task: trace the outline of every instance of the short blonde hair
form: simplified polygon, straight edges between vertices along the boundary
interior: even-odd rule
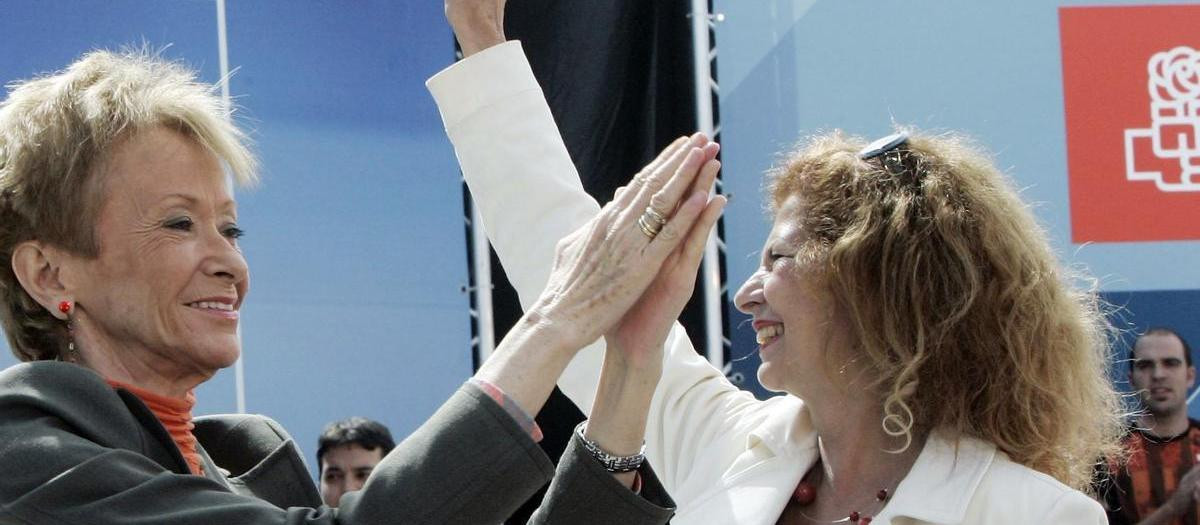
[[[66,343],[65,327],[21,288],[10,263],[16,245],[29,240],[39,240],[84,256],[96,256],[98,249],[93,227],[104,197],[103,182],[96,174],[116,143],[140,131],[161,126],[179,131],[207,148],[223,161],[239,185],[249,185],[257,180],[255,159],[247,147],[247,137],[230,121],[231,111],[215,93],[213,86],[198,81],[194,71],[142,48],[120,52],[91,51],[61,72],[11,84],[9,96],[0,104],[0,260],[0,321],[14,355],[22,361],[56,359]]]
[[[1072,487],[1088,490],[1095,464],[1116,450],[1123,429],[1121,402],[1107,375],[1112,335],[1094,290],[1078,291],[1072,282],[1077,276],[1060,265],[1032,213],[988,157],[966,139],[952,134],[933,136],[911,133],[907,143],[883,157],[862,160],[857,154],[867,141],[836,132],[811,138],[767,182],[775,211],[790,197],[800,195],[803,205],[801,225],[811,235],[803,254],[849,320],[856,339],[855,355],[862,355],[879,376],[874,386],[883,393],[884,431],[911,437],[915,429],[978,437],[991,442],[1017,462],[1050,475]]]

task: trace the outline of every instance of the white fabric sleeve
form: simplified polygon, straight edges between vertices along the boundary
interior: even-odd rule
[[[512,41],[473,55],[433,76],[426,84],[436,100],[468,186],[482,216],[485,229],[524,308],[528,308],[542,291],[552,269],[557,241],[588,222],[601,208],[584,190],[540,88],[518,42]],[[741,416],[760,405],[750,394],[739,390],[695,351],[681,325],[675,323],[666,342],[664,374],[652,402],[647,431],[647,454],[668,490],[678,487],[714,440],[729,439],[745,441],[744,432],[730,432],[751,423]],[[590,412],[599,378],[604,348],[602,339],[581,350],[560,379],[559,386],[585,413]]]

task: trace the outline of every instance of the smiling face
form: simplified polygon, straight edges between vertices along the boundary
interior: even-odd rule
[[[813,268],[802,266],[803,256],[797,258],[809,236],[801,228],[803,205],[799,196],[792,196],[778,209],[775,222],[763,251],[762,266],[740,288],[735,298],[737,309],[753,316],[753,326],[757,333],[762,364],[758,371],[759,382],[765,387],[775,391],[784,391],[806,398],[805,392],[815,393],[815,389],[830,382],[828,362],[832,358],[840,369],[847,360],[845,350],[849,341],[846,323],[836,313],[834,303],[825,289],[819,285]]]
[[[76,340],[88,363],[115,362],[137,380],[155,381],[196,376],[205,378],[235,362],[241,350],[238,334],[239,309],[248,289],[248,267],[237,245],[236,209],[219,160],[209,151],[183,134],[163,128],[152,128],[118,142],[100,172],[101,205],[95,229],[99,252],[95,258],[74,257],[65,267],[63,277],[76,303],[73,319]],[[149,371],[161,378],[141,378]]]
[[[1187,364],[1182,343],[1176,336],[1169,334],[1149,334],[1138,338],[1134,348],[1134,358],[1130,374],[1130,382],[1139,395],[1144,407],[1152,414],[1159,416],[1171,415],[1187,408],[1187,391],[1195,382],[1195,368]]]

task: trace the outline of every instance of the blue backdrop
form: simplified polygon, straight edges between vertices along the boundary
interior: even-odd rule
[[[455,159],[422,81],[451,62],[451,39],[439,2],[230,0],[226,17],[233,93],[263,161],[264,186],[239,195],[245,249],[254,276],[243,318],[247,409],[281,420],[310,455],[322,424],[353,414],[385,421],[401,437],[413,430],[471,373],[470,335],[461,189]],[[1065,263],[1088,268],[1112,303],[1122,306],[1121,326],[1131,330],[1157,324],[1174,324],[1199,347],[1200,242],[1071,244],[1058,8],[1084,2],[1025,0],[987,4],[949,0],[859,2],[799,0],[715,1],[715,10],[726,16],[716,27],[726,190],[737,195],[725,213],[729,280],[733,289],[754,270],[769,224],[760,195],[762,175],[803,134],[836,127],[872,137],[888,133],[893,121],[929,129],[962,129],[987,144],[1033,205]],[[219,79],[216,7],[212,0],[62,0],[6,3],[0,22],[0,76],[5,82],[61,68],[87,49],[145,42],[195,66],[209,83]],[[734,372],[756,390],[753,333],[733,309]],[[235,411],[233,371],[224,371],[199,390],[199,414]],[[0,367],[14,362],[0,347]]]
[[[350,9],[340,2],[229,1],[227,5],[228,53],[241,126],[249,130],[264,166],[262,187],[239,193],[240,223],[249,232],[241,243],[252,268],[251,290],[242,313],[247,411],[274,416],[296,437],[302,449],[311,456],[322,424],[358,414],[385,422],[400,438],[413,430],[471,374],[470,321],[463,291],[467,276],[460,178],[454,155],[423,81],[453,60],[452,38],[438,2],[357,1]],[[0,78],[6,82],[62,68],[88,49],[147,43],[156,48],[170,44],[163,54],[196,66],[207,82],[219,80],[216,3],[211,0],[156,2],[124,0],[82,1],[7,2],[0,23]],[[236,411],[234,372],[226,369],[198,390],[198,414]],[[6,348],[0,348],[2,366],[14,362]]]

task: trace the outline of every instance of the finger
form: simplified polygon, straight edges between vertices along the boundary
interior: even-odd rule
[[[675,214],[669,218],[666,224],[647,246],[646,252],[652,260],[663,261],[676,249],[686,232],[690,231],[707,202],[707,195],[701,192],[696,192],[689,195],[685,201],[681,203]]]
[[[613,200],[618,202],[621,198],[622,194],[626,191],[627,187],[625,186],[621,186],[616,189],[614,193],[614,196]]]
[[[677,250],[680,256],[678,262],[694,274],[698,268],[703,257],[709,236],[712,229],[721,215],[728,200],[723,196],[719,195],[710,199],[708,203],[691,229],[682,244]]]
[[[677,151],[685,146],[692,139],[687,136],[683,136],[676,139],[659,153],[642,171],[648,173],[656,171],[659,167],[667,162]]]
[[[666,163],[683,148],[689,143],[690,137],[683,136],[676,139],[661,151],[658,156],[645,166],[642,170],[635,174],[628,185],[628,191],[621,192],[613,198],[620,207],[628,204],[628,200],[636,196],[648,177]],[[626,194],[626,200],[621,200],[620,194]]]
[[[709,142],[702,147],[706,154],[706,161],[715,159],[720,150],[720,144],[716,142]]]
[[[693,150],[703,147],[707,142],[707,137],[702,134],[698,133],[688,138],[687,142],[677,150],[663,163],[657,166],[655,170],[644,177],[644,182],[637,195],[639,201],[643,203],[647,202],[650,196],[654,195],[678,170],[685,160],[691,155]],[[665,216],[674,208],[661,208],[656,210]]]
[[[711,187],[712,183],[720,169],[721,165],[719,161],[712,160],[705,163],[691,191],[693,193],[703,193],[707,196]],[[706,207],[702,213],[698,223],[688,234],[688,239],[685,244],[690,243],[691,237],[695,232],[696,227],[703,227],[706,231],[712,225],[703,226],[704,220],[708,217],[704,214],[710,213],[709,208],[713,206],[715,201],[720,197],[720,209],[723,209],[728,200],[723,196],[718,195],[708,200]],[[685,254],[684,259],[686,261],[691,259]]]
[[[710,194],[720,170],[721,164],[718,160],[710,159],[704,163],[691,188],[690,191],[701,191]]]
[[[657,192],[652,195],[647,205],[664,217],[669,217],[676,207],[678,202],[685,197],[695,181],[704,164],[704,152],[700,149],[692,149],[676,171]],[[703,193],[707,196],[708,190],[704,188]]]

